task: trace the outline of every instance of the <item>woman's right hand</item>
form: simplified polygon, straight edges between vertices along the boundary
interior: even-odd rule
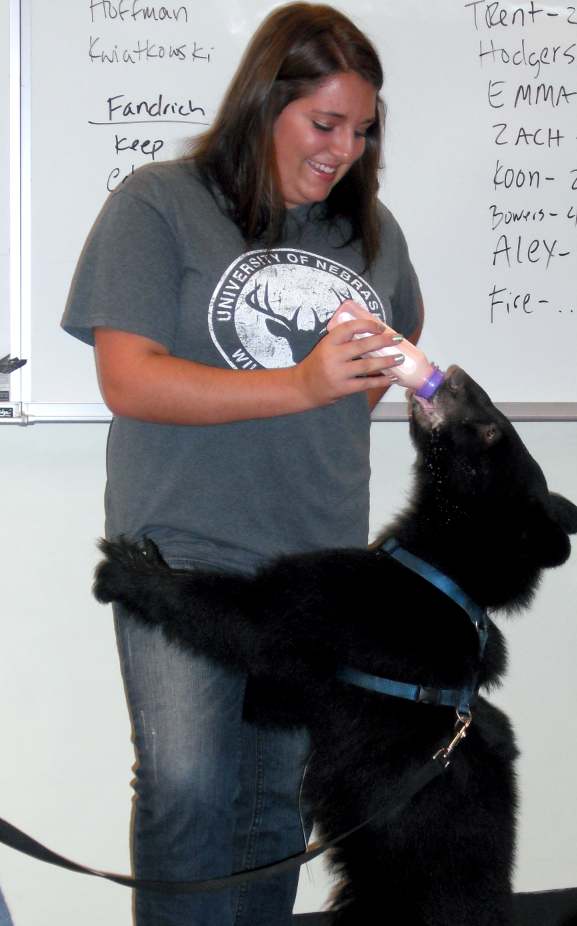
[[[376,320],[355,319],[335,326],[293,370],[296,381],[311,403],[310,407],[317,407],[333,403],[347,395],[376,388],[386,389],[393,381],[394,369],[405,360],[400,351],[395,355],[375,357],[360,357],[365,353],[396,345],[392,340],[396,333],[383,333],[384,326]],[[360,340],[353,340],[354,335],[367,333],[371,335]]]

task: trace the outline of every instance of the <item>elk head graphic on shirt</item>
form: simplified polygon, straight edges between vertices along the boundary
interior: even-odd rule
[[[238,369],[277,368],[295,365],[307,356],[326,332],[326,323],[345,299],[353,299],[374,314],[380,321],[385,321],[385,313],[380,299],[365,279],[348,268],[313,253],[295,249],[277,248],[270,251],[251,251],[230,265],[216,287],[209,308],[209,327],[213,341],[230,366]]]

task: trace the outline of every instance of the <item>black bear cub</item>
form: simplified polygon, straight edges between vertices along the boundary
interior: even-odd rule
[[[251,577],[168,569],[153,543],[102,542],[105,558],[96,571],[95,595],[101,602],[118,601],[143,622],[161,629],[176,644],[205,654],[263,683],[275,683],[277,699],[289,720],[307,724],[312,748],[304,786],[308,805],[324,839],[336,837],[385,807],[392,793],[453,738],[456,710],[467,711],[462,694],[479,685],[486,690],[498,684],[507,664],[503,636],[490,618],[483,632],[484,611],[517,610],[529,603],[543,569],[563,564],[570,554],[569,534],[577,532],[577,507],[561,496],[549,493],[544,476],[508,420],[494,407],[485,392],[461,370],[454,367],[430,403],[411,398],[411,434],[417,453],[414,490],[409,507],[370,549],[339,549],[282,558]],[[484,698],[470,695],[472,721],[447,770],[424,787],[397,814],[379,816],[332,851],[331,862],[342,880],[332,905],[334,924],[409,926],[512,926],[511,872],[514,847],[515,786],[513,768],[516,752],[508,719]],[[417,561],[434,568],[432,579],[412,570],[382,546],[392,538]],[[393,694],[362,686],[376,677],[402,683]]]

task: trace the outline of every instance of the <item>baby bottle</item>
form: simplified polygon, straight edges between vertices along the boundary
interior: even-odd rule
[[[427,400],[433,395],[446,377],[438,368],[430,363],[422,352],[410,342],[404,339],[400,343],[374,351],[367,352],[361,356],[382,356],[403,354],[405,358],[402,364],[382,371],[386,374],[393,374],[398,377],[399,385],[414,388],[417,396]],[[331,330],[338,324],[356,319],[367,319],[380,321],[370,312],[351,300],[345,300],[327,323],[327,331]],[[368,331],[353,335],[353,340],[372,336]],[[385,331],[393,336],[397,333],[388,326],[383,326]]]

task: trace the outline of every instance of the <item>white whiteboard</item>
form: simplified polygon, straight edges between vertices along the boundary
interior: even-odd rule
[[[348,0],[336,4],[374,40],[384,61],[388,115],[382,197],[402,224],[421,283],[428,317],[421,346],[440,367],[457,362],[481,382],[496,402],[577,403],[575,374],[577,259],[577,18],[575,6],[451,0]],[[28,412],[47,419],[54,410],[87,409],[104,415],[89,349],[60,331],[59,324],[78,255],[110,188],[142,163],[177,156],[183,140],[209,124],[251,34],[272,7],[256,0],[166,1],[167,5],[140,0],[21,0],[22,98],[22,339],[13,352],[30,360],[20,373],[12,374],[13,397]],[[402,401],[402,392],[392,389],[388,399]]]

